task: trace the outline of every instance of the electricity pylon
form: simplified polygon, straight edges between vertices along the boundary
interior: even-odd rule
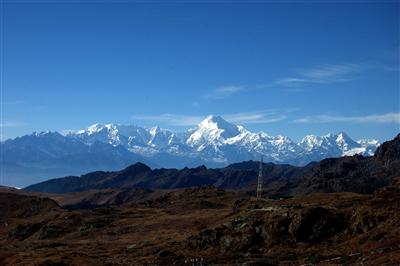
[[[261,159],[259,169],[258,180],[257,187],[256,198],[259,199],[262,197],[262,191],[263,175],[263,156],[261,156]]]

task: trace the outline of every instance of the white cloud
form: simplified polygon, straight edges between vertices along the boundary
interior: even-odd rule
[[[304,117],[299,119],[294,120],[294,122],[299,123],[333,123],[338,122],[361,123],[400,123],[400,113],[388,113],[384,114],[378,114],[362,116],[344,116],[324,115],[320,115]]]
[[[0,127],[2,128],[6,128],[21,127],[25,126],[28,124],[21,122],[10,121],[7,121],[0,123]]]
[[[303,83],[311,82],[310,81],[310,80],[302,78],[299,78],[289,77],[287,78],[283,78],[276,81],[275,82],[276,85],[291,86],[297,86]]]
[[[169,114],[161,114],[159,115],[135,115],[131,117],[132,120],[145,121],[147,121],[157,123],[162,123],[167,125],[180,126],[190,126],[198,124],[205,117],[201,116],[191,116],[187,115]]]
[[[243,90],[246,87],[244,86],[221,86],[223,87],[218,87],[214,89],[203,97],[214,100],[219,99],[223,99],[236,93]]]
[[[361,71],[362,67],[358,64],[326,64],[307,69],[297,70],[297,75],[276,80],[274,83],[276,85],[280,85],[289,87],[298,86],[311,83],[323,84],[327,84],[331,83],[348,81],[354,79],[354,75]]]
[[[278,114],[274,111],[256,111],[254,112],[246,112],[231,114],[222,115],[222,117],[229,121],[233,123],[258,124],[269,123],[271,123],[276,122],[284,120],[287,116],[283,114]]]
[[[299,69],[295,71],[295,75],[281,78],[269,83],[252,85],[240,85],[242,86],[235,85],[223,86],[215,88],[203,96],[203,98],[215,100],[227,98],[228,97],[244,90],[261,89],[265,89],[280,86],[287,87],[289,88],[303,86],[309,84],[326,84],[349,81],[355,79],[357,74],[367,67],[359,64],[349,63],[344,64],[324,64],[305,69]],[[291,91],[300,91],[291,89]]]
[[[360,66],[357,64],[345,64],[337,65],[327,64],[329,65],[324,65],[313,68],[300,71],[300,74],[305,77],[317,80],[335,80],[339,79],[344,76],[355,73],[360,71]]]
[[[283,120],[287,118],[286,114],[282,114],[282,110],[279,114],[277,111],[269,110],[265,110],[263,111],[245,112],[226,114],[222,114],[221,116],[228,121],[232,123],[255,124],[269,123],[278,122]],[[131,117],[132,120],[141,121],[145,121],[153,123],[159,123],[167,125],[176,126],[191,126],[199,124],[208,115],[190,115],[168,114],[161,114],[159,115],[135,115]]]

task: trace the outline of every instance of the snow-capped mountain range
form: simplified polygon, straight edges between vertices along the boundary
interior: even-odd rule
[[[321,136],[310,135],[306,136],[298,143],[285,136],[272,136],[264,132],[250,132],[242,126],[230,123],[219,116],[208,116],[195,128],[182,133],[178,133],[157,127],[145,128],[133,125],[129,126],[113,124],[95,124],[86,129],[73,133],[68,134],[67,137],[76,139],[90,145],[97,141],[110,144],[114,146],[122,146],[131,152],[138,154],[150,161],[162,155],[169,158],[167,163],[157,161],[153,163],[167,167],[183,167],[182,162],[192,164],[201,162],[203,164],[213,166],[220,166],[249,159],[257,160],[263,155],[265,161],[302,165],[329,157],[337,157],[347,155],[361,154],[366,156],[373,155],[374,151],[381,144],[376,140],[353,140],[343,132]],[[175,156],[177,161],[173,162]]]
[[[262,154],[265,162],[284,163],[295,165],[304,165],[312,161],[318,161],[324,158],[358,154],[371,155],[380,144],[377,140],[364,140],[354,141],[344,133],[330,134],[323,136],[306,135],[298,144],[285,136],[272,136],[264,132],[251,132],[241,126],[230,123],[218,116],[207,116],[196,128],[179,133],[157,127],[145,128],[134,125],[100,124],[95,124],[85,129],[65,135],[55,132],[42,132],[7,140],[0,143],[0,147],[4,156],[0,163],[5,177],[6,185],[21,187],[51,178],[69,175],[78,175],[97,170],[118,170],[136,162],[142,162],[154,168],[171,168],[196,167],[203,164],[209,167],[222,167],[232,163],[250,160],[259,160]]]

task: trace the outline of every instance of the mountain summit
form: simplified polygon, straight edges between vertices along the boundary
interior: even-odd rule
[[[235,136],[241,133],[240,127],[236,125],[230,123],[222,118],[223,117],[210,115],[199,124],[193,133],[189,137],[186,142],[189,146],[194,147],[199,151],[203,150],[208,145],[218,146],[223,144],[226,140]]]
[[[219,116],[209,115],[193,129],[183,132],[175,132],[158,127],[146,128],[135,125],[105,124],[95,124],[85,129],[64,136],[55,132],[36,133],[0,143],[7,161],[1,162],[6,174],[11,177],[24,176],[45,178],[44,173],[54,173],[61,175],[79,174],[85,172],[97,170],[113,170],[124,167],[137,161],[145,162],[153,167],[167,167],[182,168],[186,166],[193,167],[204,164],[209,167],[220,167],[233,163],[249,160],[259,160],[262,154],[266,162],[283,163],[297,165],[304,165],[312,161],[318,161],[325,158],[359,154],[366,156],[372,155],[380,144],[375,140],[361,140],[355,141],[343,132],[321,136],[307,135],[298,144],[286,136],[272,136],[264,132],[252,132],[239,125],[231,123]]]

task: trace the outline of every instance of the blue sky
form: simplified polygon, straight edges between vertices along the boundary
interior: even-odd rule
[[[158,125],[175,130],[184,130],[191,127],[208,114],[222,115],[229,121],[244,125],[252,131],[263,130],[272,135],[282,134],[297,140],[305,135],[344,131],[355,139],[364,138],[390,139],[400,132],[399,81],[399,2],[337,3],[240,3],[162,2],[144,3],[125,1],[114,3],[106,1],[76,1],[72,3],[52,1],[17,1],[3,2],[2,75],[3,140],[36,131],[51,130],[78,130],[97,122],[131,124],[146,126]]]

